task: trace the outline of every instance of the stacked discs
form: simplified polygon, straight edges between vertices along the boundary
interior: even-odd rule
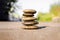
[[[22,20],[23,18],[23,24],[26,25],[22,28],[29,29],[35,29],[38,28],[34,25],[38,23],[35,21],[37,19],[33,17],[36,12],[36,11],[31,9],[27,9],[22,12],[24,12],[23,16]]]

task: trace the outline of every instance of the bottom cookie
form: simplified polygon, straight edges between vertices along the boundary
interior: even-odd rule
[[[36,26],[24,26],[23,29],[38,29],[38,27]]]

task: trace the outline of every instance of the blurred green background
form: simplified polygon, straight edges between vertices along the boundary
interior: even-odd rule
[[[55,4],[51,5],[51,7],[49,13],[46,13],[38,12],[37,19],[39,22],[51,22],[54,17],[60,17],[60,4]]]

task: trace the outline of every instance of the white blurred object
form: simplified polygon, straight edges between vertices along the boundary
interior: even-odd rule
[[[14,3],[12,3],[12,6],[9,12],[9,17],[10,21],[20,21],[21,19],[20,18],[20,14],[18,13],[18,9],[20,12],[21,8],[21,4],[20,6],[21,3],[18,3],[18,1]]]

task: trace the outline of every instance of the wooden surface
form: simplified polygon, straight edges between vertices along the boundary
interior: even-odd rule
[[[39,27],[46,26],[46,28],[39,29],[35,30],[26,30],[22,29],[23,24],[22,26],[21,22],[0,22],[0,40],[60,40],[60,23],[39,23],[38,25]]]

